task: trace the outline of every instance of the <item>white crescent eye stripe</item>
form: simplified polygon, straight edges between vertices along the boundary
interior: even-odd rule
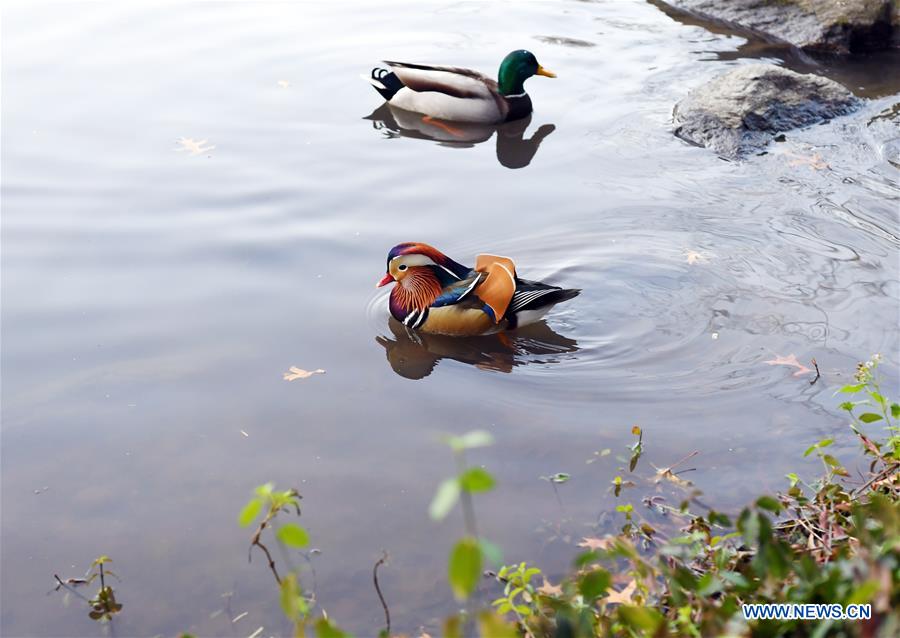
[[[462,278],[451,270],[435,262],[430,258],[421,254],[409,254],[407,255],[399,255],[391,259],[389,265],[398,260],[402,260],[400,263],[410,267],[417,266],[437,266],[459,281]]]

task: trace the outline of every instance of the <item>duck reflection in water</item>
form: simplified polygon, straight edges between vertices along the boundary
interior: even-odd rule
[[[417,380],[429,376],[439,361],[446,358],[472,365],[482,369],[508,373],[519,365],[557,363],[563,355],[579,350],[577,341],[558,334],[543,321],[512,331],[476,337],[464,337],[437,335],[411,331],[391,317],[389,325],[393,338],[379,336],[375,339],[385,350],[388,361],[395,373],[405,378]]]
[[[446,146],[465,148],[488,141],[496,132],[496,150],[498,162],[507,168],[516,169],[528,166],[537,152],[543,140],[555,130],[554,124],[543,124],[526,140],[524,135],[532,119],[531,115],[515,121],[499,124],[448,122],[401,109],[385,103],[364,119],[372,120],[374,129],[382,131],[387,137],[406,137],[433,141]]]

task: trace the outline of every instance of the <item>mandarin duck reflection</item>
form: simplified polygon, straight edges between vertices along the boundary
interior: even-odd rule
[[[408,242],[400,244],[391,249],[387,257],[387,272],[376,286],[395,284],[390,294],[389,305],[391,315],[408,328],[426,333],[459,336],[477,336],[513,329],[537,322],[555,305],[578,296],[580,290],[562,288],[519,278],[512,260],[506,257],[484,254],[478,256],[474,268],[462,265],[428,244]]]

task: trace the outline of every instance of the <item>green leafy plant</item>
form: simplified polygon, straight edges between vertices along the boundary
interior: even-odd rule
[[[447,436],[445,441],[453,452],[457,467],[457,475],[444,480],[439,486],[428,510],[433,520],[443,520],[458,501],[462,506],[466,535],[456,542],[451,551],[448,562],[448,579],[456,599],[466,600],[475,590],[481,577],[483,558],[499,563],[501,559],[499,549],[487,540],[479,539],[472,495],[492,490],[496,484],[493,476],[483,468],[471,468],[466,465],[465,454],[467,450],[491,445],[494,439],[488,432],[475,430],[460,436]]]
[[[88,615],[91,619],[101,622],[108,622],[112,620],[113,616],[123,610],[123,605],[116,600],[115,593],[112,587],[108,585],[106,579],[110,576],[118,580],[118,576],[106,567],[113,560],[105,555],[101,555],[93,561],[84,578],[69,578],[64,581],[58,575],[54,574],[57,585],[54,590],[66,589],[67,593],[71,593],[87,602],[90,608]],[[93,597],[89,599],[77,592],[76,587],[89,585],[97,580],[100,580],[100,588]]]

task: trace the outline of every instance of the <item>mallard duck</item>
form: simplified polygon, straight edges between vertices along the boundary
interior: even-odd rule
[[[389,307],[391,315],[408,328],[426,333],[460,336],[483,335],[516,328],[537,322],[556,304],[573,298],[581,292],[577,289],[567,289],[518,278],[513,260],[506,257],[484,254],[478,256],[474,268],[460,264],[433,247],[423,243],[400,243],[389,251],[387,258],[387,273],[375,286],[395,284],[390,294]]]
[[[498,123],[522,118],[532,113],[532,103],[524,88],[524,81],[535,75],[555,78],[555,74],[543,68],[537,61],[533,53],[525,50],[517,50],[508,54],[501,63],[496,81],[470,69],[446,66],[435,66],[388,61],[383,62],[390,68],[375,67],[367,79],[390,105],[442,120],[479,123]]]

